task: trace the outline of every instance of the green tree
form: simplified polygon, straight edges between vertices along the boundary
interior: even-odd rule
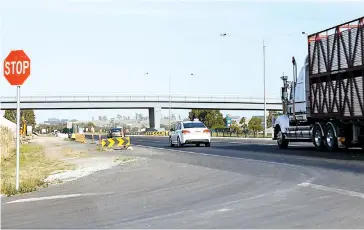
[[[246,137],[249,131],[248,125],[246,123],[246,117],[242,117],[239,122],[239,123],[241,126],[242,131],[243,131],[245,135]]]
[[[87,126],[90,130],[92,126],[93,127],[95,128],[95,124],[92,122],[88,122],[87,125]]]
[[[272,122],[273,118],[277,118],[278,116],[283,115],[283,113],[278,111],[269,111],[269,113],[267,119],[267,125],[268,129],[270,127],[272,127]]]
[[[268,113],[266,124],[267,122],[267,128],[271,127],[272,125],[272,121],[274,114],[273,116],[273,111],[269,111],[269,115]]]
[[[196,118],[200,120],[202,122],[209,128],[213,129],[217,128],[221,128],[225,126],[222,113],[218,110],[206,110],[196,109],[192,109],[190,113],[189,114],[189,118],[190,120],[194,120]]]
[[[24,110],[22,111],[21,112],[21,117],[24,117],[26,121],[26,122],[28,125],[32,125],[33,127],[34,128],[36,124],[35,115],[34,110]]]
[[[255,136],[256,138],[256,134],[260,131],[263,131],[263,128],[261,122],[262,124],[262,120],[260,118],[256,117],[252,117],[249,122],[248,125],[249,130],[253,131],[254,138]]]
[[[4,118],[5,118],[10,121],[16,123],[16,110],[5,110]]]
[[[231,127],[230,127],[232,131],[232,132],[237,133],[240,131],[240,127],[238,123],[234,120],[235,121],[232,121]]]
[[[242,125],[246,124],[246,117],[242,117],[239,122],[240,125]]]
[[[34,110],[30,110],[32,109],[28,110],[21,110],[20,112],[20,116],[23,117],[28,125],[32,125],[33,127],[34,128],[36,124]],[[15,123],[16,123],[16,110],[6,110],[4,115],[4,119],[5,118]]]

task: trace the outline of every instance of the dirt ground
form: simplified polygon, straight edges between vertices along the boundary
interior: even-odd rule
[[[36,137],[30,142],[32,143],[41,145],[44,149],[46,157],[60,160],[65,161],[74,165],[74,170],[71,170],[58,172],[56,171],[45,180],[49,182],[56,181],[57,183],[71,181],[88,175],[98,171],[108,169],[115,166],[128,161],[135,160],[130,158],[126,159],[117,158],[114,156],[110,156],[109,154],[99,153],[96,149],[96,145],[76,143],[73,141],[64,140],[63,138],[51,137]]]

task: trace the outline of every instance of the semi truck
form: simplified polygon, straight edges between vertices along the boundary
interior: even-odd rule
[[[312,142],[316,149],[322,151],[335,151],[341,148],[364,147],[364,28],[364,16],[307,36],[307,43],[308,53],[298,76],[296,59],[292,57],[293,73],[293,80],[289,81],[287,76],[282,76],[283,86],[281,90],[281,97],[283,114],[277,117],[274,122],[272,139],[277,141],[279,148],[284,149],[288,148],[291,142]]]

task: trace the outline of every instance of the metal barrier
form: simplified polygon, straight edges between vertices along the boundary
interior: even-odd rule
[[[159,132],[155,131],[153,132],[145,132],[144,135],[159,136],[169,136],[169,132],[167,131],[163,131]]]

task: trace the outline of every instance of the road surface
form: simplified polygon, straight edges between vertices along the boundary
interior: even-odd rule
[[[132,143],[135,147],[133,151],[98,153],[102,154],[131,154],[138,157],[137,161],[116,167],[81,179],[75,182],[53,187],[27,195],[2,199],[2,228],[364,228],[364,185],[363,181],[364,162],[359,154],[339,153],[327,158],[324,153],[315,153],[308,147],[290,149],[282,153],[271,141],[248,141],[214,140],[211,147],[190,147],[169,149],[167,137],[132,137]]]

